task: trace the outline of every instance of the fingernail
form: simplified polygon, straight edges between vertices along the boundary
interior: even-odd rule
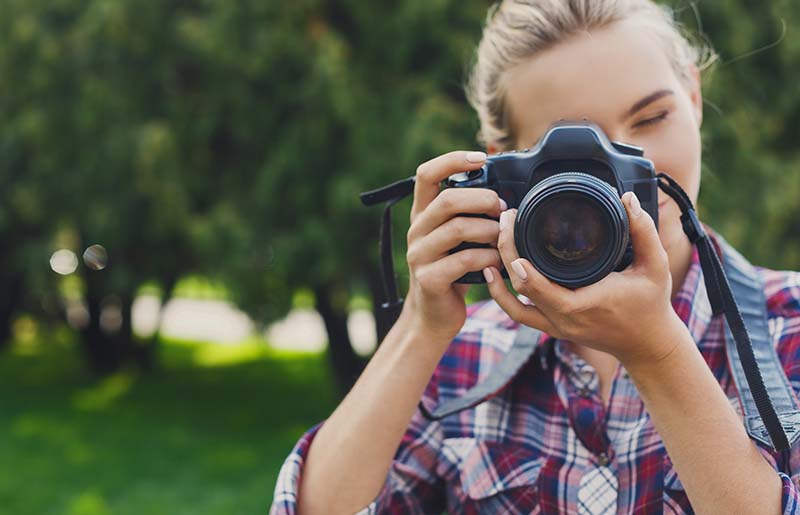
[[[527,274],[521,261],[519,259],[512,262],[511,265],[512,268],[521,281],[527,281]]]
[[[639,217],[642,212],[641,206],[639,200],[634,192],[630,192],[631,197],[630,202],[631,212],[634,217]]]
[[[483,269],[483,274],[486,281],[486,283],[492,283],[494,278],[492,273],[490,269],[488,267]]]
[[[499,220],[500,230],[503,231],[505,230],[508,224],[508,220],[509,212],[505,210],[501,212]]]
[[[478,151],[473,151],[466,154],[466,161],[473,163],[479,163],[485,161],[488,155],[484,152]]]
[[[501,212],[507,210],[508,208],[506,201],[503,200],[505,199],[500,198],[499,200],[500,208]]]

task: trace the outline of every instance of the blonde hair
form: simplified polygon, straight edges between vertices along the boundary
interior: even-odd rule
[[[506,151],[514,144],[514,135],[510,126],[503,81],[506,72],[528,59],[579,32],[602,27],[618,21],[634,19],[643,24],[659,39],[677,75],[685,79],[689,65],[695,64],[701,72],[712,65],[718,56],[706,42],[690,43],[691,36],[675,21],[672,9],[649,0],[502,0],[489,9],[481,40],[477,48],[465,87],[467,98],[479,116],[480,128],[476,139],[483,145],[493,144]]]

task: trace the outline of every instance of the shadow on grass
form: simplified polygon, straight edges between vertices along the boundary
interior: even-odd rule
[[[0,509],[1,513],[90,515],[113,514],[234,514],[267,513],[279,467],[300,434],[331,412],[337,402],[324,355],[294,355],[270,351],[261,341],[234,346],[164,341],[160,371],[143,377],[132,372],[121,372],[100,381],[92,380],[85,371],[73,342],[14,347],[0,357],[0,460],[4,472],[0,476]]]

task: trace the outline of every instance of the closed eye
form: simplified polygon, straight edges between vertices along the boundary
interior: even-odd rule
[[[634,128],[641,128],[651,126],[656,124],[666,119],[668,115],[668,111],[663,111],[654,117],[643,120],[634,124]]]

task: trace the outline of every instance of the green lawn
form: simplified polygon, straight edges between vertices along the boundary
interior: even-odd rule
[[[280,465],[301,433],[331,412],[336,402],[324,355],[288,355],[269,351],[261,341],[236,346],[164,341],[161,371],[152,377],[122,372],[99,382],[90,380],[69,337],[51,338],[47,345],[32,343],[14,346],[0,357],[0,513],[13,515],[40,514],[93,515],[108,514],[266,514]]]

